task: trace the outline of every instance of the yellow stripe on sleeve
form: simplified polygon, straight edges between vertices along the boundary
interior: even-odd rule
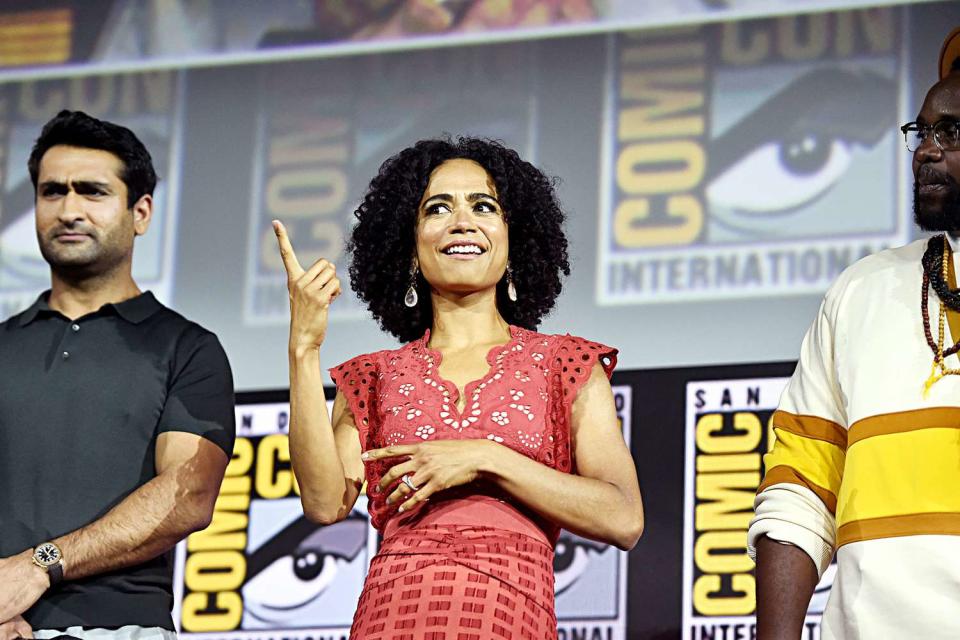
[[[782,429],[775,425],[774,430],[777,438],[773,450],[764,456],[764,462],[767,472],[758,490],[762,491],[771,485],[786,482],[805,486],[818,495],[831,512],[835,514],[845,461],[845,451],[834,442],[796,434]]]
[[[780,410],[776,410],[772,418],[774,428],[797,435],[832,443],[844,450],[847,446],[847,432],[843,427],[832,421],[815,416],[807,415],[799,415]]]

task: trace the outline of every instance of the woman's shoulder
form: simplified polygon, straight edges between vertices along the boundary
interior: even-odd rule
[[[526,337],[526,342],[556,349],[569,350],[581,350],[598,351],[604,353],[617,353],[618,349],[597,341],[568,333],[560,334],[550,334],[524,329],[519,329]]]
[[[395,365],[397,361],[414,355],[416,340],[393,349],[386,349],[358,355],[330,369],[332,375],[336,372],[369,370],[374,373]]]
[[[579,387],[589,376],[595,365],[599,364],[609,379],[617,363],[618,349],[593,340],[570,334],[546,334],[522,329],[526,335],[528,344],[538,345],[543,354],[544,366],[550,367],[561,376],[563,385],[570,388],[571,398]]]

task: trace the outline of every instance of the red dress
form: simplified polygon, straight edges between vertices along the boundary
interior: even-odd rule
[[[365,465],[372,524],[384,535],[381,547],[371,564],[351,630],[351,640],[486,640],[491,638],[545,640],[558,636],[554,604],[553,548],[560,529],[516,503],[494,486],[479,482],[433,495],[430,501],[409,514],[400,514],[384,500],[394,490],[374,491],[390,463],[378,461]],[[491,439],[561,472],[573,472],[569,426],[572,401],[598,361],[610,376],[616,361],[616,350],[573,336],[546,335],[511,326],[511,341],[488,352],[489,371],[485,377],[466,385],[464,411],[458,411],[458,388],[438,376],[441,354],[427,347],[429,334],[398,349],[359,356],[331,370],[332,377],[354,414],[363,450],[435,439]]]

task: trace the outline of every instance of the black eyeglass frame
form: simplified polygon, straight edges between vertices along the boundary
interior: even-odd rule
[[[915,121],[906,123],[899,128],[904,137],[905,144],[909,152],[914,153],[919,149],[932,131],[934,143],[942,152],[960,150],[960,121],[950,118],[944,118],[930,125],[923,125]],[[943,140],[941,139],[947,126],[953,126],[956,140],[948,146],[944,146]],[[922,133],[922,137],[914,150],[910,148],[910,142],[908,137],[911,132],[918,133]]]

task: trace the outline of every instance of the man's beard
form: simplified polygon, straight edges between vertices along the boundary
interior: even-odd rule
[[[941,185],[945,193],[935,196],[922,196],[920,192],[920,180],[914,179],[914,198],[913,203],[914,221],[922,230],[932,232],[946,232],[954,234],[960,231],[960,184],[949,174],[937,172],[936,179]]]
[[[109,237],[105,238],[101,235],[94,235],[85,247],[57,246],[53,237],[39,241],[41,254],[50,267],[52,271],[65,280],[81,280],[98,276],[114,268],[123,262],[123,254],[114,248]]]

